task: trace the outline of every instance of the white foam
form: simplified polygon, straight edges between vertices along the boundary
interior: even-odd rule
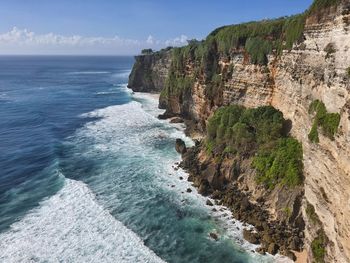
[[[193,145],[192,140],[183,134],[183,126],[174,125],[165,120],[160,120],[155,117],[165,111],[157,109],[158,100],[156,95],[151,95],[143,93],[134,93],[132,96],[138,100],[142,100],[142,104],[134,101],[127,104],[107,107],[82,115],[82,117],[100,117],[98,121],[89,123],[77,134],[76,139],[89,141],[95,149],[87,152],[95,154],[98,152],[120,153],[123,151],[127,152],[130,157],[142,154],[148,156],[155,154],[146,147],[141,146],[155,139],[164,137],[176,139],[181,138],[185,141],[187,145]],[[164,170],[155,173],[158,179],[153,182],[160,187],[165,188],[169,191],[176,192],[179,196],[178,201],[181,202],[179,206],[187,204],[206,209],[216,222],[216,229],[212,229],[213,232],[218,232],[220,238],[232,240],[235,246],[244,250],[252,256],[254,262],[291,262],[284,257],[261,256],[259,253],[250,253],[258,247],[249,243],[243,237],[243,228],[245,227],[243,223],[234,219],[231,212],[226,208],[222,206],[215,206],[217,212],[212,211],[212,207],[206,205],[207,198],[197,193],[197,190],[187,180],[187,174],[181,169],[177,170],[173,169],[174,163],[181,160],[180,154],[176,158],[172,159],[163,158],[160,156],[152,156],[160,162]],[[164,127],[160,128],[154,127],[150,129],[150,124],[162,124],[172,128],[165,132]],[[193,193],[187,193],[186,188],[191,188]],[[84,145],[83,141],[76,143]],[[181,176],[183,180],[178,179]]]
[[[66,179],[64,187],[55,195],[41,203],[39,208],[33,210],[20,221],[12,225],[10,230],[0,235],[0,262],[116,262],[120,263],[153,262],[164,262],[157,255],[144,245],[141,239],[133,232],[118,221],[96,202],[94,195],[84,183],[72,180]]]
[[[133,93],[133,97],[137,99],[142,100],[142,108],[148,113],[155,117],[156,117],[161,114],[163,114],[165,110],[161,109],[158,108],[159,100],[159,94],[153,94],[138,92]],[[192,139],[188,137],[184,134],[185,126],[186,125],[182,123],[174,124],[170,124],[170,120],[158,120],[157,118],[158,121],[170,126],[171,127],[175,128],[170,132],[169,137],[174,139],[179,138],[180,138],[185,141],[186,145],[189,147],[194,146],[194,143]]]
[[[118,94],[118,92],[114,91],[103,91],[101,92],[96,92],[96,95],[107,95]]]

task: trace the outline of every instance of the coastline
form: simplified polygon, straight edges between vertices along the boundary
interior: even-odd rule
[[[273,262],[282,263],[294,262],[290,258],[284,255],[278,254],[273,255],[268,253],[259,253],[258,251],[262,244],[253,244],[244,238],[244,230],[252,231],[256,228],[247,222],[241,221],[236,218],[232,210],[223,202],[213,198],[214,197],[204,195],[199,192],[199,188],[191,179],[191,172],[183,167],[184,157],[179,154],[181,158],[179,162],[175,162],[172,167],[178,176],[178,182],[182,187],[181,192],[185,193],[184,182],[188,189],[192,189],[185,194],[188,194],[195,195],[201,202],[203,206],[208,210],[215,221],[221,225],[225,231],[214,231],[208,234],[208,238],[212,239],[229,238],[235,241],[237,245],[248,253],[254,258],[257,257],[257,259],[263,257],[267,260],[271,259]],[[188,149],[196,147],[195,141],[202,138],[200,132],[196,132],[191,125],[191,121],[189,120],[171,122],[177,118],[182,118],[178,116],[167,118],[159,118],[159,115],[164,114],[165,110],[157,108],[152,112],[154,116],[181,131],[188,140],[186,140],[186,146]],[[138,99],[141,97],[159,100],[159,93],[137,92],[133,92],[131,97]],[[168,185],[172,188],[176,188],[180,185]],[[188,143],[190,139],[192,143]]]

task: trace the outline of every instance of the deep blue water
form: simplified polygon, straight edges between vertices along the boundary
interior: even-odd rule
[[[169,262],[271,262],[272,258],[259,256],[254,253],[246,253],[253,247],[242,240],[240,223],[233,220],[228,211],[214,212],[187,182],[178,178],[187,176],[181,171],[175,171],[172,166],[181,159],[174,149],[174,140],[180,136],[190,145],[191,140],[184,136],[181,126],[171,126],[168,122],[157,120],[157,99],[145,94],[132,94],[126,88],[127,78],[133,63],[132,57],[16,57],[0,57],[0,251],[0,262],[159,262],[163,260]],[[221,236],[217,242],[209,237],[211,231]],[[192,194],[185,191],[189,187],[193,189]]]

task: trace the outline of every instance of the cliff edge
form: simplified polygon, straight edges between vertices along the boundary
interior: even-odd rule
[[[255,238],[264,245],[266,251],[281,252],[292,257],[291,250],[307,250],[308,262],[350,262],[350,46],[350,0],[316,0],[305,13],[295,16],[223,27],[215,30],[203,41],[192,41],[185,47],[172,49],[161,55],[138,56],[128,85],[136,91],[161,92],[160,105],[166,109],[167,116],[182,116],[190,128],[201,135],[201,139],[193,149],[189,149],[184,156],[183,167],[189,170],[191,179],[203,194],[210,194],[231,208],[236,216],[255,225],[261,234]],[[258,180],[259,174],[255,158],[267,146],[260,139],[255,124],[243,117],[234,123],[221,118],[213,134],[208,126],[219,110],[234,105],[250,110],[269,105],[281,112],[284,120],[277,140],[296,139],[302,146],[302,181],[294,186],[282,183],[286,173],[282,173],[272,188]],[[241,139],[243,135],[237,131],[247,131],[254,144],[239,141],[237,149],[228,148],[236,137]],[[279,146],[269,147],[268,157],[274,158],[274,149],[279,154]],[[258,219],[249,217],[248,210],[257,211]],[[268,171],[263,171],[265,175],[275,173],[267,162]],[[228,137],[221,133],[233,130],[233,137]],[[226,129],[228,125],[238,124],[240,128]],[[241,153],[242,147],[249,150]],[[144,77],[150,73],[151,78]]]

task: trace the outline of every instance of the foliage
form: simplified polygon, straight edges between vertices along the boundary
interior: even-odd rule
[[[261,38],[249,38],[246,43],[245,46],[246,51],[250,54],[251,58],[251,62],[255,64],[259,64],[263,65],[267,64],[267,56],[271,51],[272,45],[271,47],[270,42]]]
[[[282,208],[284,209],[282,210],[285,214],[287,217],[288,219],[292,214],[292,209],[289,207],[284,207],[286,208]]]
[[[314,225],[315,228],[318,225],[320,225],[320,221],[318,216],[315,211],[315,209],[313,205],[307,202],[306,210],[305,211],[308,218]]]
[[[280,182],[284,185],[292,186],[296,186],[302,183],[302,171],[303,167],[302,160],[302,146],[296,139],[292,138],[283,138],[279,140],[277,146],[271,150],[266,150],[264,149],[260,150],[254,160],[253,165],[256,169],[258,173],[258,181],[264,184],[270,188],[274,188],[274,186]]]
[[[317,122],[314,122],[310,131],[308,135],[309,140],[314,143],[319,143],[318,126]]]
[[[222,76],[218,74],[215,73],[212,77],[211,81],[206,84],[205,93],[206,96],[210,99],[214,99],[215,95],[218,94],[219,89],[222,88]]]
[[[284,29],[285,35],[285,48],[290,49],[292,48],[294,43],[297,41],[301,40],[301,38],[303,34],[305,22],[305,14],[302,14],[291,17],[285,21],[283,31]]]
[[[334,136],[338,129],[338,128],[340,121],[340,114],[338,113],[328,113],[326,108],[323,102],[318,100],[315,100],[310,104],[309,111],[310,114],[316,113],[314,119],[313,125],[310,132],[308,136],[310,140],[311,141],[316,143],[319,142],[318,131],[318,127],[321,127],[324,135],[333,140],[334,140]]]
[[[283,125],[285,121],[281,112],[270,106],[266,106],[253,109],[246,109],[243,107],[235,105],[225,107],[219,108],[209,120],[207,127],[207,139],[206,141],[207,149],[214,153],[216,149],[225,149],[224,153],[220,154],[230,153],[253,156],[255,154],[253,161],[253,166],[257,171],[257,181],[271,188],[275,187],[278,183],[292,187],[301,184],[303,179],[302,174],[303,165],[302,162],[302,145],[296,140],[283,134]]]
[[[195,40],[189,40],[186,46],[172,49],[172,62],[170,72],[174,73],[173,78],[182,78],[186,75],[190,75],[192,79],[203,77],[208,88],[206,92],[211,96],[221,87],[216,83],[210,83],[220,73],[218,64],[219,58],[225,57],[229,58],[232,54],[238,50],[245,50],[253,64],[267,65],[268,61],[268,55],[274,53],[277,55],[281,54],[283,50],[290,50],[294,44],[302,40],[306,18],[314,12],[338,3],[341,0],[315,0],[309,10],[301,14],[288,17],[259,21],[255,21],[241,24],[225,26],[218,28],[211,32],[205,40],[201,41]],[[189,72],[187,66],[192,65],[193,71]],[[164,92],[165,95],[170,93]],[[173,83],[172,79],[169,83]]]
[[[350,76],[350,68],[349,66],[346,70],[346,73],[349,78]]]
[[[258,181],[272,188],[280,181],[284,184],[291,186],[295,186],[301,183],[302,179],[301,175],[302,173],[302,148],[300,143],[296,140],[292,138],[284,138],[279,140],[277,146],[272,149],[266,150],[264,149],[260,150],[254,160],[254,166],[258,172]]]
[[[314,0],[311,6],[308,11],[309,14],[311,14],[322,11],[322,9],[328,8],[335,5],[339,4],[342,1],[340,0]]]
[[[317,233],[317,237],[313,240],[311,244],[311,248],[315,263],[324,263],[325,261],[324,259],[326,252],[325,248],[327,244],[327,238],[323,230],[321,228]]]
[[[303,32],[305,21],[305,14],[301,14],[299,15],[269,20],[265,20],[258,22],[251,22],[237,25],[227,26],[213,32],[208,36],[214,36],[214,37],[218,44],[218,50],[225,54],[229,54],[231,50],[243,47],[252,47],[246,51],[255,58],[251,60],[254,64],[263,61],[266,63],[264,56],[274,50],[279,52],[284,49],[291,49],[293,44],[301,39]],[[253,49],[252,46],[256,46],[259,41],[263,46],[263,48]],[[254,54],[250,53],[254,50]],[[258,57],[261,59],[256,59]]]
[[[154,53],[153,52],[153,50],[151,49],[143,49],[141,52],[142,55],[146,55]]]
[[[164,91],[165,92],[168,94],[177,95],[175,96],[182,95],[182,94],[183,91],[191,89],[191,88],[193,84],[193,79],[187,76],[176,76],[175,74],[171,73],[170,73],[166,81]]]

